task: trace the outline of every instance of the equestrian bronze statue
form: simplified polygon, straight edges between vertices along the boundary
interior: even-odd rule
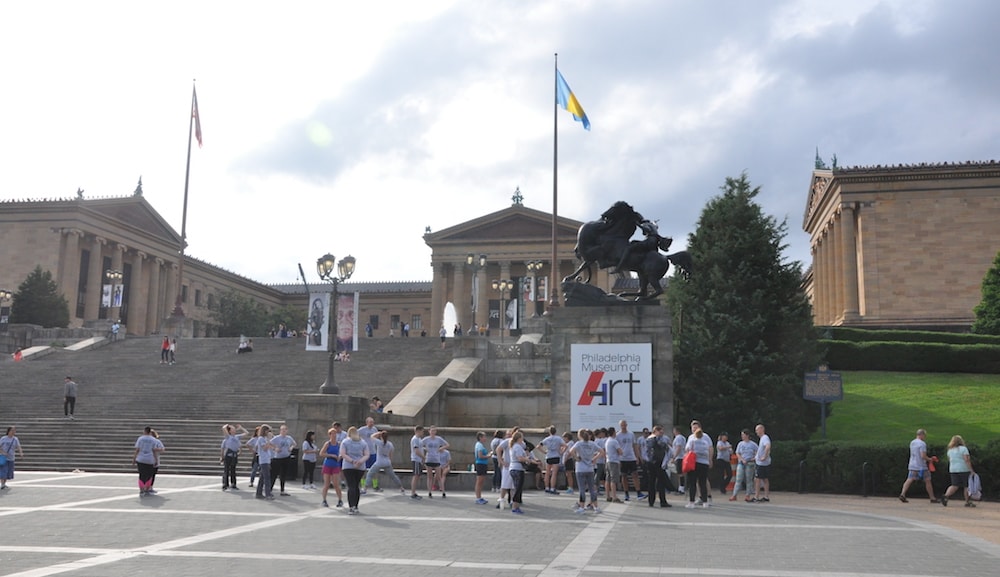
[[[637,300],[655,299],[664,292],[659,282],[666,274],[671,264],[677,267],[685,278],[689,277],[692,267],[690,255],[685,251],[668,254],[660,253],[669,249],[673,239],[659,235],[656,223],[644,218],[627,203],[619,201],[602,214],[600,220],[584,223],[579,230],[575,253],[581,263],[577,270],[563,279],[564,292],[568,287],[567,283],[589,283],[592,277],[591,265],[596,265],[599,269],[612,268],[614,273],[622,274],[628,271],[637,273],[639,283],[639,291],[620,293],[618,297],[633,297]],[[645,235],[644,239],[634,241],[630,240],[638,227]],[[653,293],[647,295],[651,287]]]

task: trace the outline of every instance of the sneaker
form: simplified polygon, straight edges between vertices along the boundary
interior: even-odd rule
[[[668,502],[662,502],[660,506],[662,507],[660,508],[670,508],[673,506]]]
[[[254,488],[254,483],[252,482],[250,482],[248,486],[252,488],[253,486]]]
[[[575,492],[573,489],[569,488],[567,490],[566,488],[565,494],[571,495],[575,493]]]
[[[965,507],[976,507],[976,505],[973,501],[969,500],[965,502]]]
[[[367,489],[361,489],[360,492],[361,495],[367,495]]]
[[[612,502],[620,504],[624,502],[620,499],[616,497],[612,500]]]
[[[374,490],[376,493],[380,493],[383,492],[383,489],[379,487],[374,488]]]
[[[756,499],[748,495],[748,496],[745,497],[745,502],[749,503],[756,502]]]
[[[488,503],[487,499],[479,498],[477,499],[476,499],[475,503],[479,505],[484,505]]]
[[[337,508],[342,508],[343,506],[343,501],[339,499],[336,505]]]
[[[769,503],[770,501],[769,497],[764,497],[758,500],[761,502]]]
[[[151,488],[147,489],[147,494],[157,494],[157,491],[154,489]]]
[[[290,494],[286,492],[283,491],[278,494],[281,496],[290,496]]]
[[[405,494],[406,492],[404,488],[400,487],[400,494]]]
[[[497,504],[497,508],[501,510],[504,510],[507,504],[505,499],[501,497],[501,498],[498,499]]]
[[[628,496],[626,493],[626,497],[625,495],[624,501],[629,502],[630,500],[629,494]]]
[[[735,502],[737,499],[738,498],[734,495],[729,498],[730,503],[731,502]]]
[[[685,490],[685,488],[683,485],[678,488],[678,494],[684,494]]]
[[[222,489],[222,491],[228,491],[229,487],[225,486],[223,486]]]
[[[328,502],[325,500],[322,501],[322,506],[328,508],[329,508]]]
[[[637,495],[637,499],[641,500],[647,497],[647,495],[642,493],[638,493]]]
[[[594,508],[593,504],[589,504],[584,508],[588,511],[593,511],[594,509]]]
[[[694,502],[689,502],[686,506],[685,504],[685,508],[690,509],[694,509],[696,506]]]
[[[357,514],[357,510],[353,507],[350,507],[348,510],[348,514],[351,515],[355,515]]]
[[[446,498],[446,493],[444,492],[443,491],[441,497],[444,498]]]
[[[598,514],[602,512],[603,511],[599,508],[595,506],[592,510],[595,513],[593,514]]]
[[[421,496],[414,493],[415,494],[411,494],[410,498],[413,500],[421,500],[422,498]]]
[[[240,489],[235,485],[234,485],[230,487],[230,490],[237,491]]]
[[[948,505],[948,501],[949,501],[948,497],[943,496],[940,500],[941,505],[946,507]],[[932,503],[934,502],[932,499]]]
[[[578,505],[574,507],[574,513],[579,514],[584,514],[586,510]]]
[[[428,494],[428,498],[433,498],[433,495],[430,491]]]
[[[904,503],[908,503],[908,499],[903,495],[899,495],[899,500]]]
[[[701,503],[702,508],[708,508],[710,507],[710,503],[706,501],[705,501]]]
[[[513,509],[510,511],[514,514],[521,515],[523,514],[523,511],[522,510],[518,508],[519,509]]]
[[[271,501],[275,500],[275,497],[273,495],[269,495],[265,497],[267,501],[268,500]]]

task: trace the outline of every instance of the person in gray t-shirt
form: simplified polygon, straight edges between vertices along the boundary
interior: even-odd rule
[[[66,376],[64,386],[64,416],[72,420],[74,419],[75,404],[77,395],[77,385],[70,376]]]

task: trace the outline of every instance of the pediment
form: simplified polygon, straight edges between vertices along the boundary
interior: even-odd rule
[[[833,178],[833,174],[832,170],[826,170],[818,169],[813,171],[806,206],[803,223],[803,229],[808,229],[808,224],[817,210],[821,203],[829,185]]]
[[[552,234],[551,214],[524,207],[519,204],[506,209],[456,225],[435,233],[429,233],[424,236],[426,243],[430,246],[460,242],[473,242],[515,240],[550,239]],[[557,226],[557,236],[575,238],[581,223],[572,219],[558,217]]]
[[[123,198],[109,199],[101,199],[84,201],[82,208],[102,218],[113,221],[119,226],[126,229],[133,229],[158,239],[168,245],[177,245],[181,242],[180,236],[152,207],[142,196],[132,196]]]

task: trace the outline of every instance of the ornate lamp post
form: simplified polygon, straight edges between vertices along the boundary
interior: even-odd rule
[[[317,260],[317,272],[320,278],[332,284],[331,323],[331,328],[328,338],[329,356],[327,378],[320,388],[320,394],[339,394],[339,388],[335,383],[335,360],[337,352],[336,344],[338,315],[337,311],[338,291],[339,283],[350,278],[354,271],[356,260],[353,256],[347,256],[338,262],[333,255],[329,253]]]
[[[531,277],[531,281],[532,293],[531,298],[533,309],[531,317],[538,317],[538,296],[537,275],[541,270],[544,263],[540,261],[530,261],[526,263],[526,267]]]
[[[6,306],[6,303],[11,300],[13,295],[11,291],[6,289],[0,289],[0,332],[6,332],[8,328],[10,311],[10,307]]]
[[[500,325],[501,343],[504,343],[504,330],[506,322],[506,314],[505,293],[513,288],[513,284],[510,280],[502,279],[492,281],[492,289],[500,291],[501,296],[500,307],[500,313],[499,317]]]
[[[478,272],[486,267],[487,263],[487,254],[481,254],[477,256],[470,252],[466,257],[466,265],[472,269],[472,281],[471,290],[472,294],[471,303],[471,309],[473,320],[473,324],[477,323],[476,319],[478,308],[479,295],[478,278]]]

